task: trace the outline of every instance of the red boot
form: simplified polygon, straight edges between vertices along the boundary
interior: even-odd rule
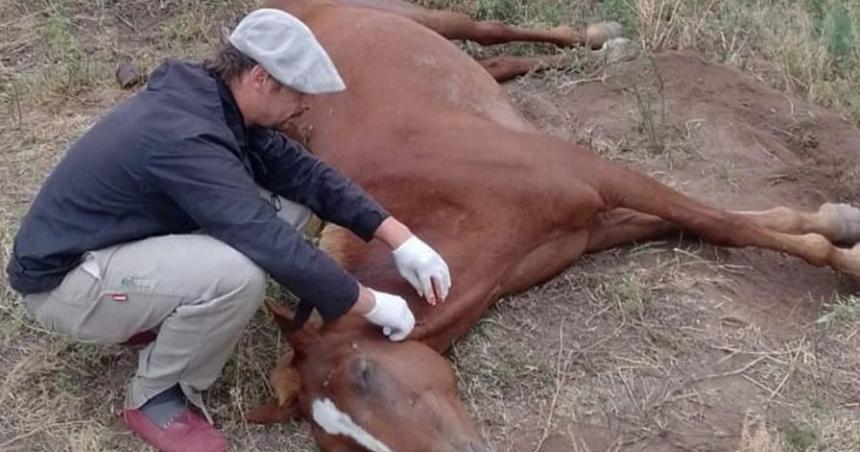
[[[187,408],[182,414],[163,428],[155,424],[141,410],[124,410],[124,417],[129,429],[135,433],[149,444],[164,452],[228,452],[228,444],[224,437],[200,415]]]

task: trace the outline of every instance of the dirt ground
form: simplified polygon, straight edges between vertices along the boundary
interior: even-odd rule
[[[770,251],[717,249],[692,238],[674,237],[589,255],[546,284],[501,300],[449,353],[460,377],[461,391],[488,443],[497,451],[772,451],[785,450],[860,451],[860,309],[855,298],[860,282]],[[783,205],[814,211],[824,201],[857,202],[860,131],[837,115],[774,90],[749,77],[691,54],[666,53],[586,74],[550,71],[523,77],[505,86],[524,114],[547,133],[588,144],[606,158],[631,165],[684,192],[711,203],[740,211]],[[26,319],[4,281],[0,328],[0,451],[68,451],[143,450],[118,421],[124,382],[134,369],[136,354],[131,348],[82,346],[51,335]],[[0,211],[5,225],[0,240],[8,251],[14,226],[65,145],[126,93],[100,81],[104,89],[92,89],[71,100],[42,102],[17,110],[12,107],[2,131]],[[302,422],[269,428],[245,424],[244,412],[269,393],[265,378],[280,347],[272,323],[261,313],[247,331],[222,377],[206,398],[237,451],[316,450]],[[120,54],[144,59],[169,54],[199,55],[199,48],[130,50],[154,45],[145,32],[153,26],[155,3],[133,2],[110,27],[137,29]],[[27,71],[36,58],[23,39],[4,67]],[[20,14],[19,32],[32,16]]]

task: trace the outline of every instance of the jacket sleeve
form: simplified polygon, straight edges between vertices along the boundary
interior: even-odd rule
[[[358,287],[356,280],[326,254],[307,243],[293,227],[277,218],[274,209],[259,194],[258,188],[238,158],[233,155],[227,146],[207,137],[195,137],[183,141],[174,147],[155,150],[149,155],[147,168],[152,189],[169,197],[208,234],[234,248],[249,258],[301,299],[310,302],[326,321],[335,319],[350,309],[357,299]]]
[[[254,152],[262,159],[265,172],[260,178],[261,185],[281,196],[306,206],[312,210],[323,220],[335,223],[348,229],[366,241],[371,240],[378,227],[389,214],[360,187],[310,153],[299,143],[271,130],[259,129],[252,134]]]

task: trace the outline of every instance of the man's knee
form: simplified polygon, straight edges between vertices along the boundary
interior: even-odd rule
[[[220,292],[229,293],[235,293],[237,299],[241,299],[243,303],[252,303],[258,306],[262,302],[266,285],[266,274],[260,267],[239,251],[225,245],[225,249],[217,256],[220,276],[218,285]]]

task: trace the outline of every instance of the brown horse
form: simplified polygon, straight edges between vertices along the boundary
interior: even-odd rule
[[[714,244],[737,247],[759,247],[791,254],[817,266],[827,265],[844,272],[860,275],[860,250],[834,247],[833,242],[855,243],[860,237],[860,211],[847,205],[826,204],[816,213],[800,213],[783,207],[763,212],[731,212],[708,207],[634,171],[602,160],[584,147],[540,134],[512,105],[492,74],[492,65],[477,63],[444,38],[468,38],[485,43],[532,38],[564,45],[598,45],[605,37],[598,31],[578,34],[564,27],[542,32],[512,29],[498,24],[479,24],[452,13],[428,11],[408,4],[370,0],[273,0],[268,6],[286,9],[306,22],[329,52],[349,88],[343,93],[316,97],[296,125],[301,136],[318,155],[355,180],[443,255],[452,270],[453,284],[448,302],[433,308],[422,302],[398,275],[388,251],[378,244],[366,245],[339,228],[326,226],[320,245],[367,285],[407,297],[419,323],[407,342],[391,343],[361,318],[346,317],[326,325],[312,324],[287,336],[294,351],[281,358],[271,379],[278,398],[250,413],[252,421],[273,422],[301,416],[308,419],[321,449],[328,451],[486,451],[458,395],[454,371],[441,353],[470,328],[499,296],[549,280],[584,254],[680,230],[691,232]],[[270,305],[280,324],[286,324],[292,315],[279,305]],[[509,60],[526,67],[534,60]]]

